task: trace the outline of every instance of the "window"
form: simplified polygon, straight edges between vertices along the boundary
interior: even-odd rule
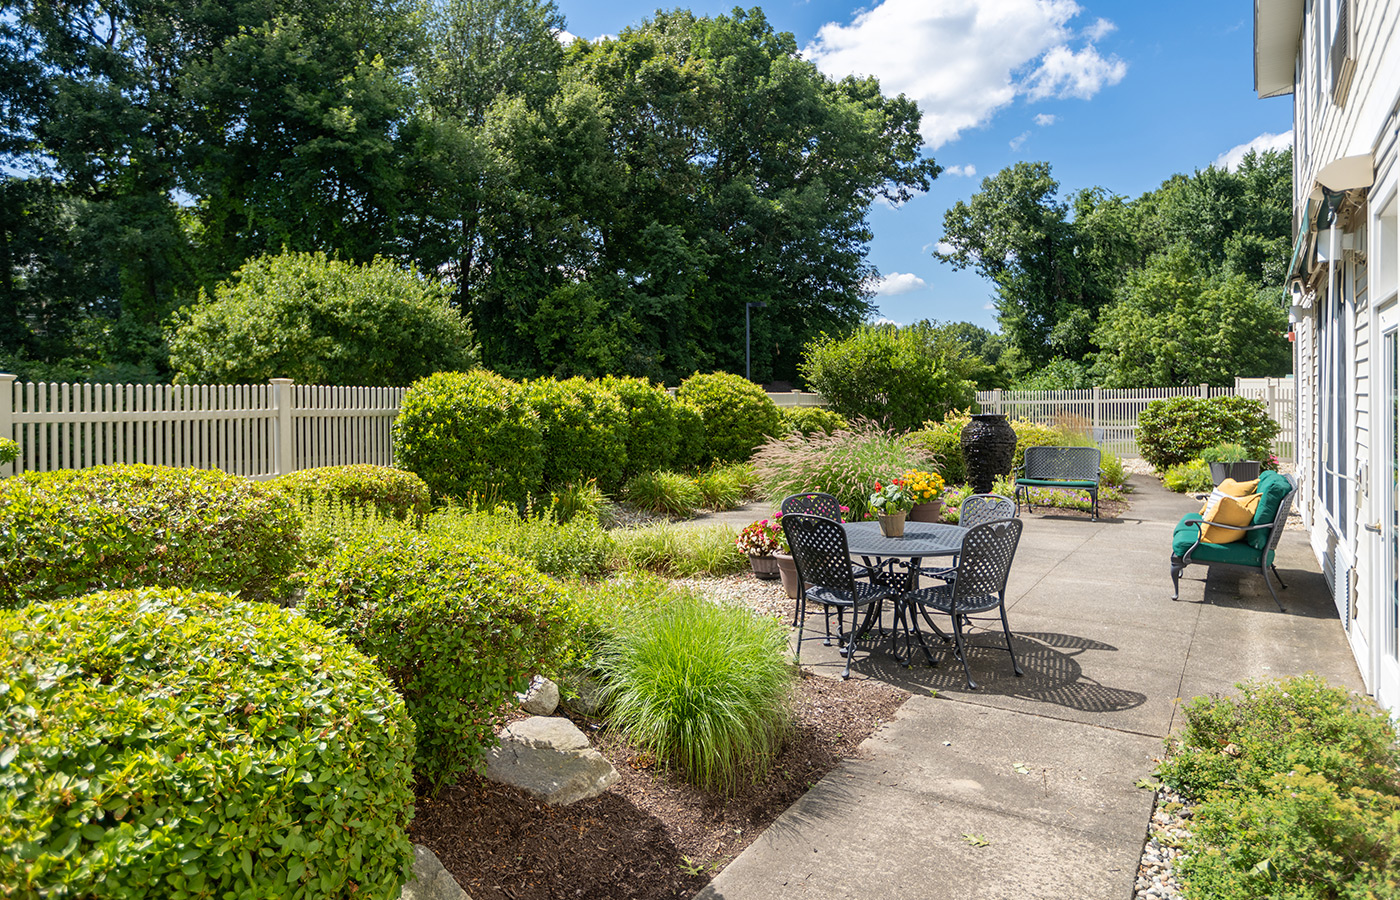
[[[1346,276],[1346,266],[1334,266],[1330,288],[1320,300],[1323,305],[1318,314],[1319,374],[1320,393],[1317,408],[1318,418],[1316,432],[1319,442],[1317,458],[1317,483],[1323,507],[1339,537],[1347,536],[1350,525],[1350,471],[1352,450],[1348,426],[1350,390],[1347,361],[1350,338],[1347,326],[1347,298],[1351,292],[1350,280]]]

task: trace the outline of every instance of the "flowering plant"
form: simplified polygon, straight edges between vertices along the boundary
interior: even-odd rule
[[[878,514],[887,515],[911,509],[915,502],[913,496],[902,478],[895,478],[887,485],[882,486],[880,482],[875,483],[876,491],[870,495],[869,506]]]
[[[944,480],[937,472],[926,472],[918,470],[911,470],[904,473],[903,480],[906,487],[913,498],[913,504],[920,504],[938,500],[941,496],[945,486]]]
[[[779,552],[787,554],[788,548],[785,536],[781,526],[781,513],[771,519],[757,521],[745,527],[738,535],[735,545],[740,552],[748,556],[767,557]]]

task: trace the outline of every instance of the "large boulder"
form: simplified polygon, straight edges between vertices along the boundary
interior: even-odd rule
[[[618,771],[590,743],[586,736],[568,719],[534,716],[511,724],[501,734],[500,745],[487,752],[487,778],[521,788],[553,805],[562,806],[598,795],[619,779]]]
[[[400,900],[472,900],[441,863],[433,852],[422,845],[414,844],[414,859],[411,878],[402,886]]]

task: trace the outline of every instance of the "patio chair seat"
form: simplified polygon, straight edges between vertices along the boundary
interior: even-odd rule
[[[918,603],[946,614],[953,614],[954,602],[952,583],[919,590]],[[985,612],[997,608],[1001,603],[1001,598],[995,594],[986,594],[978,596],[964,596],[957,601],[957,610],[960,614]]]
[[[809,586],[805,592],[806,599],[820,604],[837,607],[863,606],[877,601],[891,595],[891,591],[885,586],[863,582],[855,582],[855,595],[854,599],[845,591],[829,587],[817,586]]]
[[[1256,568],[1262,565],[1262,552],[1243,540],[1222,544],[1204,542],[1196,543],[1200,530],[1189,523],[1203,520],[1201,513],[1190,513],[1183,517],[1174,530],[1172,545],[1172,556],[1183,557],[1195,544],[1195,549],[1191,555],[1194,561],[1206,563],[1223,563]],[[1271,548],[1268,552],[1267,564],[1273,564],[1274,552]]]
[[[1017,484],[1030,486],[1083,489],[1094,488],[1098,486],[1098,482],[1090,480],[1072,480],[1029,478],[1017,478]]]

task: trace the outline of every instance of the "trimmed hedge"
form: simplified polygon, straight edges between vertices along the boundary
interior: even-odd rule
[[[617,394],[599,383],[576,377],[561,381],[550,378],[539,379],[525,384],[526,396],[537,414],[543,441],[545,487],[550,488],[595,481],[602,491],[611,492],[620,487],[627,461],[628,417]]]
[[[1139,417],[1138,446],[1143,458],[1159,470],[1186,463],[1197,457],[1207,448],[1224,443],[1241,443],[1252,458],[1267,463],[1272,459],[1271,443],[1279,431],[1279,425],[1270,418],[1262,401],[1236,396],[1222,396],[1213,398],[1183,397],[1152,401]]]
[[[412,519],[417,520],[427,515],[431,508],[431,498],[427,484],[414,473],[389,467],[358,464],[300,470],[277,478],[273,484],[299,500],[308,503],[335,501],[372,508],[382,516],[402,521]]]
[[[760,386],[734,374],[717,372],[708,374],[697,373],[681,383],[677,395],[679,399],[694,406],[700,413],[704,422],[706,445],[709,456],[720,461],[747,461],[767,437],[783,435],[785,431],[778,409]]]
[[[805,436],[809,436],[819,431],[828,434],[847,428],[849,424],[846,418],[833,410],[821,407],[779,407],[780,416],[788,433],[799,433]]]
[[[82,594],[101,589],[168,586],[202,590],[238,591],[250,599],[269,600],[281,598],[298,559],[301,519],[290,500],[274,489],[245,478],[216,471],[136,465],[119,465],[21,475],[0,481],[0,607],[14,608],[35,601]]]
[[[606,377],[601,381],[602,385],[617,395],[623,407],[627,420],[626,453],[626,475],[671,468],[676,460],[679,437],[675,408],[677,403],[663,388],[643,378]]]
[[[700,410],[687,402],[675,401],[672,409],[675,419],[677,430],[676,450],[673,468],[679,470],[688,470],[699,466],[709,458],[704,418]]]
[[[0,822],[0,881],[7,897],[205,897],[396,898],[414,857],[406,829],[412,814],[413,725],[387,678],[336,634],[282,609],[216,594],[147,589],[60,600],[0,616],[0,796],[7,798]]]
[[[345,544],[310,575],[302,608],[308,617],[343,633],[384,671],[399,689],[417,726],[416,775],[437,787],[471,767],[494,740],[492,723],[513,692],[526,690],[530,674],[551,666],[567,642],[568,612],[565,597],[552,580],[520,561],[447,538],[408,532],[375,535]]]
[[[435,495],[465,498],[473,495],[486,500],[503,500],[521,505],[542,487],[544,451],[538,417],[526,398],[524,389],[513,381],[483,370],[466,373],[438,373],[414,383],[405,394],[399,415],[392,428],[394,457],[400,466],[419,475]]]

